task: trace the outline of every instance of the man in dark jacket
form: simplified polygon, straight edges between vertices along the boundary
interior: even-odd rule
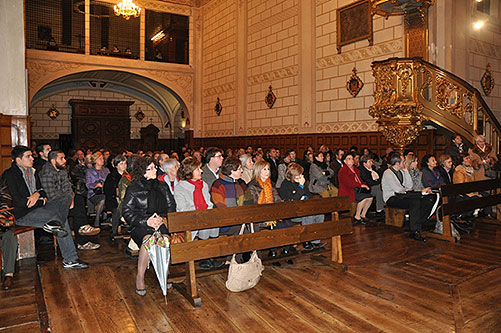
[[[41,143],[36,146],[36,152],[38,156],[34,161],[33,166],[35,169],[37,173],[41,170],[44,165],[48,162],[48,154],[49,154],[51,150],[51,146],[45,143]]]
[[[33,163],[33,158],[31,150],[25,146],[15,146],[11,153],[13,162],[11,167],[4,172],[2,176],[6,183],[12,198],[13,212],[16,219],[16,224],[23,226],[38,227],[57,236],[59,245],[63,259],[63,268],[87,268],[88,264],[79,259],[71,235],[68,223],[65,223],[72,200],[71,195],[62,195],[55,199],[47,202],[47,196],[41,185],[40,179],[34,174]]]

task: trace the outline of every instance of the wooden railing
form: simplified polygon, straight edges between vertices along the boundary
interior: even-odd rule
[[[374,105],[370,108],[370,112],[373,117],[377,118],[383,132],[389,125],[405,127],[407,132],[401,130],[397,135],[418,131],[423,121],[429,120],[453,132],[460,134],[471,143],[476,135],[484,135],[488,142],[492,144],[496,152],[499,153],[499,140],[501,133],[501,126],[478,90],[464,80],[449,72],[419,58],[391,58],[383,61],[374,62],[372,66],[375,79]],[[416,131],[411,131],[412,126],[416,127]]]

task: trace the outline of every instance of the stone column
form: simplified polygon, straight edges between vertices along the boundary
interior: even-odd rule
[[[300,132],[314,132],[316,127],[316,111],[315,107],[316,97],[316,60],[315,37],[315,9],[316,1],[299,1],[299,72],[298,76],[299,98],[299,124]]]
[[[233,135],[246,135],[247,119],[247,96],[248,84],[247,80],[248,76],[247,69],[247,54],[248,44],[247,40],[248,34],[247,0],[241,0],[238,2],[237,15],[237,43],[236,47],[237,51],[236,72],[236,122]]]
[[[0,68],[0,77],[3,77],[0,81],[0,113],[8,115],[16,115],[27,116],[27,80],[25,66],[25,45],[24,22],[24,9],[23,0],[0,0],[0,41],[0,59],[2,59],[2,65]]]
[[[90,54],[90,0],[85,0],[85,34],[84,32],[85,38],[85,54],[88,55]]]
[[[140,60],[145,60],[145,14],[145,9],[143,8],[140,15]]]
[[[200,137],[202,133],[202,111],[203,109],[202,92],[202,32],[201,13],[199,9],[192,8],[192,15],[189,19],[194,21],[193,36],[189,36],[194,40],[194,59],[189,61],[195,69],[193,91],[194,100],[193,103],[193,109],[188,111],[189,115],[190,123],[192,125],[194,137]]]

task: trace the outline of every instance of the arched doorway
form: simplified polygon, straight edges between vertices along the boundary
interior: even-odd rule
[[[122,129],[130,132],[131,148],[135,149],[141,139],[140,129],[152,124],[160,129],[158,149],[173,149],[184,140],[184,131],[185,121],[188,117],[188,108],[179,95],[170,88],[151,79],[135,74],[122,71],[106,70],[97,70],[71,74],[59,78],[47,84],[35,94],[31,101],[30,114],[32,118],[32,139],[38,142],[44,141],[61,146],[61,140],[67,143],[72,140],[75,133],[73,126],[73,109],[69,102],[70,100],[131,102],[129,113],[131,127]],[[58,115],[55,119],[51,119],[48,114],[48,109],[55,109]]]

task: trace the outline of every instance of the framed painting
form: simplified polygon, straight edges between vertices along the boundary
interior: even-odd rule
[[[369,45],[373,45],[373,34],[372,17],[370,7],[370,0],[361,0],[337,9],[337,47],[338,53],[341,53],[341,47],[348,44],[365,39],[369,39]]]

